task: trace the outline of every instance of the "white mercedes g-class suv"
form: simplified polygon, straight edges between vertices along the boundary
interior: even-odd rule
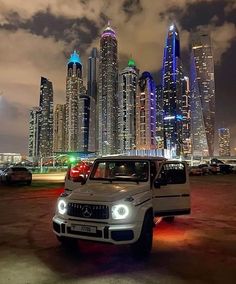
[[[190,214],[190,192],[188,172],[186,163],[179,161],[169,161],[164,158],[155,157],[125,156],[114,156],[96,159],[87,180],[81,180],[81,185],[69,194],[65,192],[58,198],[55,215],[53,218],[53,230],[62,245],[70,246],[76,243],[77,239],[81,239],[116,244],[130,244],[133,253],[140,256],[145,256],[149,254],[152,248],[154,217],[162,216],[168,218],[174,218],[175,215]]]

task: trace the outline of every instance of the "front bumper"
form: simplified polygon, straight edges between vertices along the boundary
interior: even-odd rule
[[[133,243],[137,241],[140,235],[142,225],[141,223],[129,224],[111,224],[103,223],[87,222],[75,220],[65,220],[57,216],[53,216],[53,230],[56,235],[61,236],[70,237],[87,240],[110,243],[115,244],[129,244]]]

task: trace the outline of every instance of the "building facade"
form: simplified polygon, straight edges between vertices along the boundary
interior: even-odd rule
[[[96,152],[98,152],[98,52],[96,48],[93,48],[90,55],[88,59],[88,72],[87,93],[88,97],[89,95],[90,105],[90,113],[89,118],[90,116],[89,131],[89,146],[88,144],[89,151]]]
[[[29,130],[28,149],[28,154],[30,158],[34,161],[35,161],[38,159],[39,155],[39,121],[40,109],[39,107],[35,107],[31,109],[29,115]]]
[[[39,120],[39,156],[42,157],[48,157],[53,155],[53,89],[52,82],[50,82],[47,78],[41,77],[40,92],[39,109],[40,107]]]
[[[164,49],[163,66],[162,82],[163,90],[163,109],[164,143],[164,147],[166,151],[166,155],[173,157],[181,155],[182,147],[182,92],[181,88],[182,68],[180,58],[180,42],[178,28],[174,25],[170,25],[167,35]]]
[[[141,150],[148,150],[156,149],[156,138],[155,140],[156,132],[156,87],[153,78],[149,72],[143,72],[138,82],[138,89],[136,103],[136,149],[140,151]]]
[[[190,101],[190,90],[189,77],[185,76],[182,79],[182,114],[183,118],[182,123],[182,154],[185,156],[190,156],[192,153],[192,149],[191,144],[192,146],[191,139],[191,120]]]
[[[118,149],[119,153],[125,153],[128,151],[136,149],[136,99],[137,93],[138,75],[138,71],[135,64],[134,60],[130,59],[126,68],[120,72],[119,76],[118,97],[118,143],[119,141]]]
[[[78,151],[79,145],[79,117],[78,119],[79,113],[79,97],[83,89],[82,74],[82,65],[81,60],[79,56],[75,50],[71,55],[67,65],[66,89],[66,125],[65,127],[66,131],[65,142],[66,148],[65,150],[69,152]]]
[[[54,113],[54,144],[53,146],[54,152],[64,152],[65,150],[65,132],[66,114],[66,105],[64,104],[57,104]]]
[[[164,137],[163,118],[163,89],[162,85],[157,85],[156,88],[156,145],[157,149],[164,151]]]
[[[219,151],[219,156],[225,157],[230,156],[230,132],[229,128],[220,128],[219,130],[218,128],[218,133]]]
[[[197,33],[192,35],[192,44],[191,67],[191,122],[193,156],[213,156],[214,154],[215,110],[215,93],[214,70],[214,64],[211,43],[209,35],[205,33]]]
[[[117,115],[115,115],[117,112],[117,97],[118,75],[117,47],[116,34],[109,24],[103,32],[100,39],[100,47],[99,70],[99,83],[98,102],[98,106],[99,128],[98,127],[99,153],[100,155],[104,155],[115,154],[117,151]]]

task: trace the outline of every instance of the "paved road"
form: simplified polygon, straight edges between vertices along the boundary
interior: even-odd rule
[[[6,187],[0,184],[0,283],[29,284],[40,283],[44,284],[77,283],[161,283],[219,283],[234,284],[236,277],[236,175],[191,177],[192,197],[192,214],[187,217],[178,217],[172,225],[164,222],[159,223],[154,230],[154,243],[152,253],[149,259],[145,261],[138,261],[130,255],[127,246],[116,246],[86,242],[79,242],[78,250],[70,253],[60,247],[51,229],[51,222],[57,197],[62,190],[64,184],[34,180],[31,187],[23,186],[16,186]]]

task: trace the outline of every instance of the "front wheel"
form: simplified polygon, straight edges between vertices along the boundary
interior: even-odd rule
[[[58,241],[61,243],[62,247],[64,247],[68,249],[70,249],[75,248],[77,243],[77,239],[63,236],[57,236]]]
[[[150,214],[146,214],[144,219],[142,228],[140,236],[138,240],[133,244],[131,244],[131,250],[134,256],[139,257],[145,257],[149,255],[151,251],[152,247],[153,235],[153,218],[152,214],[148,213]]]

